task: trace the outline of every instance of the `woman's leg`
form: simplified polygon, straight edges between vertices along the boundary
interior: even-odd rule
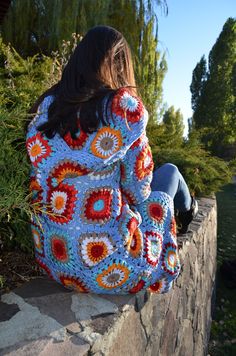
[[[176,166],[170,163],[166,163],[154,171],[151,186],[152,191],[163,191],[170,195],[173,199],[175,208],[182,212],[190,210],[191,206],[192,199],[187,185],[183,177]]]

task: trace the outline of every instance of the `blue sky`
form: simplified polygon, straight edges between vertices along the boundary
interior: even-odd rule
[[[167,0],[168,8],[168,14],[166,17],[158,7],[159,41],[159,50],[166,53],[166,57],[168,65],[168,71],[165,77],[163,85],[163,94],[164,102],[167,102],[168,106],[174,105],[175,109],[180,109],[183,114],[186,127],[185,134],[187,133],[187,118],[192,116],[190,86],[192,78],[192,72],[198,62],[203,54],[208,58],[208,54],[220,33],[226,20],[230,17],[236,17],[236,0]]]

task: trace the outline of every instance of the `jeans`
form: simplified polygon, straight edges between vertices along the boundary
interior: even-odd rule
[[[152,191],[161,191],[165,192],[170,195],[173,199],[175,208],[181,211],[186,211],[190,209],[191,205],[191,196],[187,185],[183,177],[176,166],[170,163],[167,163],[156,169],[153,173],[153,178],[151,183],[151,187]]]

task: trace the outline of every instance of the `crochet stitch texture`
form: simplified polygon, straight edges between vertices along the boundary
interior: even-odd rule
[[[34,119],[30,122],[26,136],[26,147],[31,163],[31,168],[29,189],[32,194],[32,204],[38,207],[37,213],[33,214],[30,222],[34,244],[36,261],[47,273],[50,277],[67,288],[83,292],[90,292],[100,294],[121,294],[136,293],[143,289],[147,289],[151,292],[164,293],[168,291],[179,274],[180,266],[176,236],[176,225],[174,215],[173,199],[167,194],[159,191],[151,191],[150,184],[152,180],[153,164],[151,149],[146,134],[146,127],[148,120],[148,113],[139,97],[131,95],[128,89],[120,88],[109,104],[109,126],[100,126],[96,132],[88,134],[80,130],[78,121],[78,131],[75,139],[68,133],[62,138],[58,133],[50,140],[35,127],[47,120],[47,110],[54,97],[49,95],[43,100]]]

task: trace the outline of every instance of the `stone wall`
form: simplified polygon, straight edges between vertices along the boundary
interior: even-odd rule
[[[9,293],[2,295],[0,305],[0,355],[34,356],[38,355],[45,356],[49,354],[60,356],[72,355],[139,356],[200,356],[206,354],[211,322],[211,307],[215,281],[216,263],[216,203],[214,199],[208,199],[204,198],[199,201],[199,214],[190,226],[189,234],[178,236],[182,269],[173,289],[166,294],[158,295],[141,292],[137,295],[119,296],[100,296],[89,294],[79,294],[66,290],[61,286],[46,278],[37,278]]]

